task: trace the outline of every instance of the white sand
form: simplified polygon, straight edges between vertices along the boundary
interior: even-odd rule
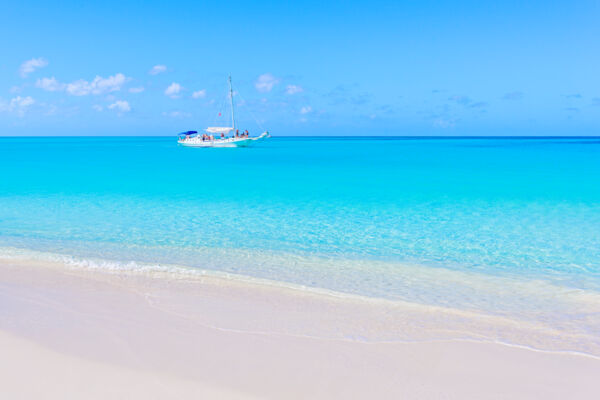
[[[121,274],[114,275],[85,271],[70,271],[56,267],[1,262],[0,270],[0,398],[14,399],[117,398],[129,399],[198,398],[324,398],[393,398],[496,399],[537,398],[551,399],[600,398],[600,361],[589,357],[540,352],[497,344],[451,341],[412,343],[381,342],[388,331],[395,335],[420,329],[413,322],[403,324],[404,318],[418,311],[274,288],[210,279],[191,281]]]
[[[115,364],[105,364],[56,352],[30,341],[0,331],[0,347],[2,356],[0,360],[0,395],[5,399],[151,399],[186,398],[251,399],[252,395],[237,393],[226,389],[213,387],[209,384],[187,380],[165,374],[125,368]]]

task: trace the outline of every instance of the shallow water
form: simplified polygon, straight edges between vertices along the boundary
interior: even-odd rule
[[[225,272],[355,294],[508,316],[598,337],[600,321],[600,138],[488,138],[484,139],[352,138],[274,138],[248,149],[198,149],[179,147],[173,138],[105,138],[0,138],[0,246],[6,255],[20,248],[109,261],[112,268],[130,262],[176,265]]]

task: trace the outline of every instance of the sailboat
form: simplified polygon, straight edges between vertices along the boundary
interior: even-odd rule
[[[229,75],[229,94],[231,109],[231,127],[207,127],[205,133],[200,136],[197,131],[187,131],[179,134],[178,144],[189,147],[246,147],[260,140],[270,137],[268,130],[255,137],[250,136],[247,132],[240,134],[236,128],[235,119],[235,115],[231,77]],[[230,133],[235,132],[235,134]]]

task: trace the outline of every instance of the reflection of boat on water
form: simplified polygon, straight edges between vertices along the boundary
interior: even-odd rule
[[[231,81],[231,77],[229,77],[229,94],[231,109],[231,127],[208,127],[204,134],[199,135],[197,131],[189,131],[179,134],[178,143],[184,146],[193,147],[246,147],[257,141],[270,137],[269,133],[266,131],[260,135],[252,138],[247,132],[241,134],[236,130],[234,105],[233,100],[233,91]],[[233,132],[236,134],[228,135]]]

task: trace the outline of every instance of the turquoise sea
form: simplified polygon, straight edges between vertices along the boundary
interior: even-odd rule
[[[275,137],[250,148],[202,149],[178,147],[175,137],[99,137],[13,138],[0,138],[0,255],[57,254],[99,267],[118,269],[179,266],[205,271],[232,274],[342,293],[463,310],[535,324],[577,336],[579,343],[562,349],[600,354],[600,138],[501,138]]]

